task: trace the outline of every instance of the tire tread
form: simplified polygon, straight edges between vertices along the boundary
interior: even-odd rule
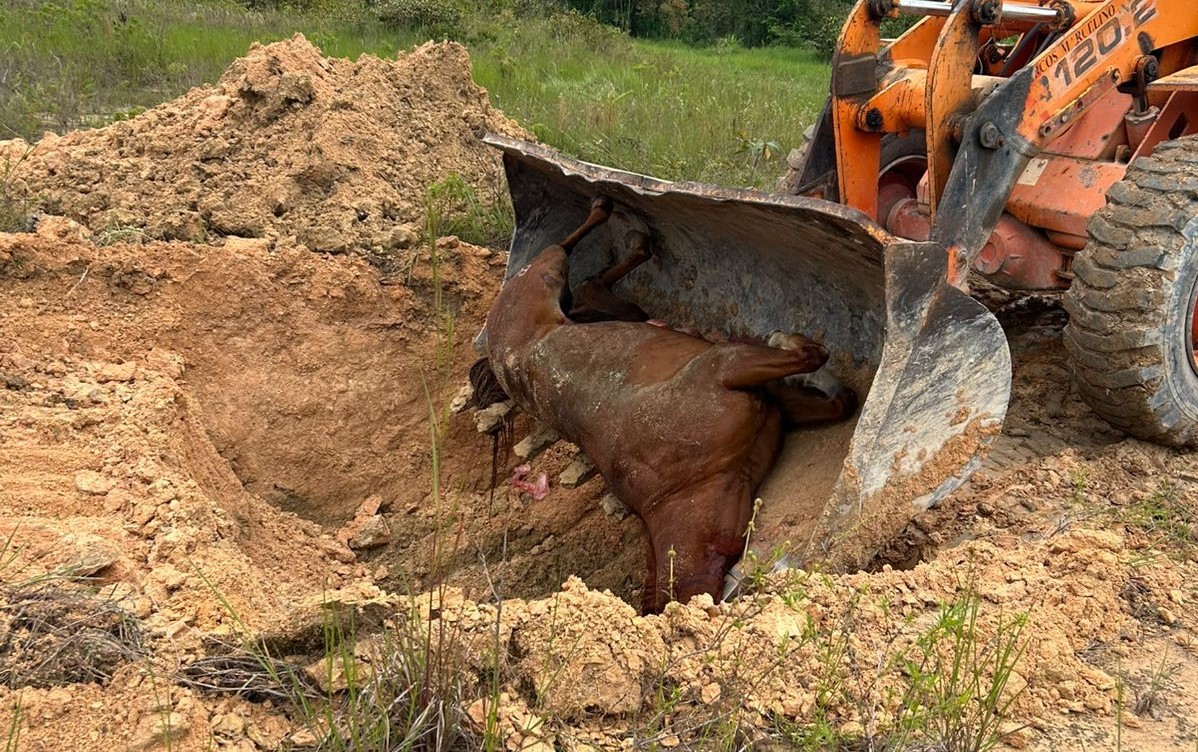
[[[1088,222],[1089,242],[1075,260],[1075,278],[1064,299],[1070,318],[1063,336],[1080,394],[1094,410],[1112,424],[1138,438],[1174,446],[1198,442],[1198,404],[1183,404],[1170,384],[1169,335],[1166,316],[1172,288],[1186,253],[1195,252],[1181,231],[1198,215],[1198,137],[1189,136],[1161,145],[1151,157],[1139,159],[1129,167],[1126,177],[1108,192],[1108,204]]]

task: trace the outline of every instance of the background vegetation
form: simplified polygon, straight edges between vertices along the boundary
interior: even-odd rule
[[[813,23],[838,29],[849,0],[753,0],[740,4],[704,0],[659,2],[586,0],[207,0],[9,0],[0,6],[0,139],[99,125],[131,116],[200,84],[215,82],[225,67],[254,41],[276,41],[300,31],[330,55],[355,58],[364,53],[391,56],[428,38],[451,38],[471,48],[476,80],[490,91],[494,103],[550,144],[581,158],[674,179],[700,180],[732,185],[770,186],[783,170],[785,153],[800,144],[802,132],[817,114],[827,90],[827,57]],[[818,7],[826,10],[799,18],[801,9]]]
[[[694,43],[707,43],[724,38],[733,38],[748,46],[782,43],[793,46],[808,46],[829,54],[845,17],[854,0],[740,0],[734,3],[723,0],[568,0],[567,4],[574,9],[595,15],[599,19],[616,25],[635,36],[657,38],[675,38]]]

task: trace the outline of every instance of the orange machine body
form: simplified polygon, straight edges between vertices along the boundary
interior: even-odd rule
[[[1086,221],[1105,204],[1108,189],[1123,178],[1130,160],[1150,153],[1157,143],[1198,131],[1198,14],[1190,0],[1051,0],[1012,2],[993,0],[861,0],[847,19],[833,63],[831,96],[808,156],[799,191],[856,207],[902,238],[940,240],[949,253],[950,279],[962,287],[971,268],[1004,288],[1057,289],[1069,287],[1073,254],[1084,246]],[[925,15],[896,40],[881,39],[881,20],[904,12]],[[906,142],[897,159],[891,151]]]

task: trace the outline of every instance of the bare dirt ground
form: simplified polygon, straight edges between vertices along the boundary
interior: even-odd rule
[[[636,615],[643,561],[640,525],[604,512],[602,480],[582,472],[573,448],[560,441],[528,453],[533,475],[547,473],[552,492],[540,502],[504,484],[515,458],[499,469],[500,486],[490,495],[492,441],[477,431],[472,411],[441,413],[473,358],[469,345],[502,278],[505,253],[446,239],[431,245],[421,235],[427,186],[456,172],[485,197],[502,189],[498,159],[477,140],[484,130],[519,133],[470,81],[466,52],[455,45],[427,45],[395,60],[329,61],[301,38],[253,50],[219,82],[122,124],[30,144],[0,143],[29,198],[45,211],[31,233],[0,235],[0,537],[0,729],[19,725],[21,750],[274,749],[313,742],[312,733],[278,703],[214,696],[179,683],[180,670],[222,646],[260,637],[298,665],[316,664],[324,615],[332,607],[385,616],[440,582],[448,588],[415,601],[463,642],[478,695],[469,718],[488,715],[486,677],[501,663],[499,734],[507,749],[794,747],[817,725],[845,739],[869,738],[903,711],[904,684],[944,605],[976,592],[978,652],[1002,642],[1021,613],[1023,653],[1003,693],[1014,700],[1003,743],[1038,749],[1193,750],[1198,740],[1197,471],[1192,454],[1128,440],[1093,415],[1072,391],[1059,335],[1064,316],[1050,300],[1017,304],[1001,312],[1016,358],[1015,395],[1005,430],[981,472],[946,503],[915,520],[866,574],[785,573],[764,582],[762,594],[729,604],[693,603],[650,618]],[[54,638],[29,639],[37,624],[14,605],[39,577],[66,572],[87,582],[51,577],[49,585],[121,608],[130,621],[96,627],[113,636],[141,635],[129,652],[76,656]],[[536,425],[520,416],[513,438],[535,435]],[[430,431],[430,405],[443,430],[438,442]]]

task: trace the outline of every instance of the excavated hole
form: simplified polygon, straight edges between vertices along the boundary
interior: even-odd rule
[[[491,440],[475,430],[473,410],[450,417],[439,462],[442,468],[442,509],[438,514],[432,494],[432,453],[429,448],[427,409],[418,375],[423,362],[412,363],[410,337],[396,335],[404,329],[372,326],[338,342],[320,340],[328,362],[313,372],[317,385],[336,384],[338,363],[357,364],[376,352],[376,370],[361,375],[360,382],[387,378],[380,368],[407,360],[411,376],[405,385],[393,376],[384,390],[389,398],[370,409],[365,398],[323,413],[303,414],[277,409],[262,392],[231,397],[228,387],[195,381],[207,398],[203,405],[214,434],[247,488],[279,507],[313,520],[334,532],[352,516],[357,506],[372,495],[381,495],[393,540],[385,546],[358,553],[373,570],[385,566],[384,587],[417,593],[442,579],[476,597],[538,597],[557,591],[568,576],[578,575],[594,588],[609,589],[632,604],[639,603],[644,567],[643,532],[634,515],[620,521],[602,512],[603,480],[594,477],[577,488],[564,488],[557,479],[576,457],[570,446],[560,441],[532,460],[534,471],[548,474],[553,493],[541,502],[515,492],[508,482],[513,466],[525,460],[511,454],[499,469],[493,503],[488,492],[491,478]],[[766,482],[767,499],[786,491],[814,499],[813,510],[827,497],[854,426],[846,423],[789,437],[784,461],[789,469]],[[934,510],[916,520],[871,560],[865,570],[909,569],[934,557],[939,548],[967,540]],[[1018,368],[1028,348],[1059,334],[1058,306],[1035,300],[1006,307],[1000,314],[1012,340]],[[464,382],[470,354],[464,342],[474,331],[464,326],[456,349],[453,388]],[[535,423],[523,415],[515,422],[514,444],[537,431]],[[244,422],[272,427],[260,434],[236,433]],[[768,505],[759,521],[761,529],[794,520],[773,520]],[[1012,427],[1024,426],[1018,397],[1012,411]],[[247,421],[239,410],[249,402],[257,408]],[[1042,399],[1042,389],[1022,399]],[[276,441],[277,434],[290,437],[286,444]]]

